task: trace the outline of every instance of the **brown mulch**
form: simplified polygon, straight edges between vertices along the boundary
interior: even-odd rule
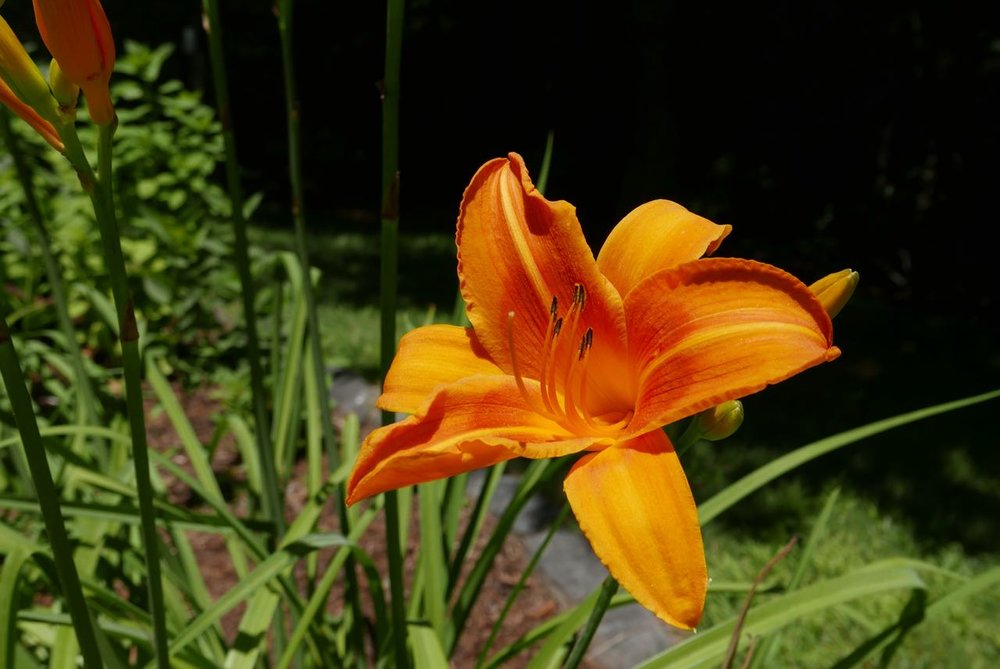
[[[452,666],[458,669],[472,667],[507,598],[531,558],[522,543],[510,535],[495,560],[452,659]],[[561,604],[555,592],[536,576],[532,576],[509,613],[495,642],[491,654],[558,613]],[[195,553],[211,597],[218,598],[234,586],[238,578],[221,534],[187,531],[186,535]],[[241,492],[233,497],[233,492],[241,490],[246,475],[232,436],[226,435],[219,442],[211,458],[212,468],[237,515],[246,514],[247,501]],[[211,441],[217,417],[224,409],[207,388],[187,394],[175,386],[175,392],[200,441],[205,445]],[[155,397],[146,396],[147,430],[150,446],[160,452],[173,451],[172,461],[194,474],[178,437],[165,413],[157,409]],[[388,573],[384,537],[384,519],[380,513],[360,542],[384,576]],[[305,463],[299,461],[285,489],[286,514],[291,521],[306,501]],[[197,510],[206,510],[200,500],[179,480],[163,472],[169,503]],[[227,641],[235,639],[245,605],[241,604],[222,618],[222,628]],[[419,529],[416,525],[417,513],[414,506],[406,564],[407,583],[417,555]],[[336,531],[338,522],[328,502],[319,521],[319,531]],[[526,666],[531,653],[526,651],[503,666],[515,668]],[[330,598],[329,610],[336,613],[341,607],[342,590],[335,589]],[[304,561],[300,561],[295,579],[303,586],[306,582]],[[324,566],[332,554],[331,550],[319,551],[320,564]],[[483,538],[466,563],[471,565],[482,548]],[[488,536],[494,520],[489,517],[483,536]],[[383,575],[383,587],[388,598],[389,583]]]

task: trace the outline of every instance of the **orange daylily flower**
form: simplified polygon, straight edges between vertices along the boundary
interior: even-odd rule
[[[565,201],[548,201],[535,189],[518,154],[485,163],[465,192],[457,225],[458,270],[471,328],[436,325],[416,329],[403,337],[377,405],[382,409],[413,414],[402,422],[373,431],[364,443],[348,483],[348,504],[391,489],[454,475],[516,457],[541,458],[585,452],[566,477],[564,488],[581,528],[610,572],[640,603],[670,624],[693,629],[702,614],[708,579],[695,503],[677,455],[660,426],[747,394],[838,356],[829,316],[807,286],[776,267],[743,259],[706,258],[730,231],[668,201],[652,201],[634,210],[612,231],[596,260],[585,242],[573,207]]]
[[[109,83],[115,60],[115,47],[108,19],[99,0],[33,0],[36,22],[43,41],[66,78],[82,90],[87,100],[89,113],[95,123],[105,125],[114,122],[114,111],[109,90]]]

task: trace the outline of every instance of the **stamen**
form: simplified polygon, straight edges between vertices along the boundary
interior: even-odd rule
[[[558,300],[556,296],[553,296],[550,308],[550,314],[554,321],[558,310]]]
[[[565,416],[575,430],[590,430],[593,426],[584,418],[588,415],[585,405],[577,401],[577,397],[584,399],[586,383],[587,354],[592,347],[593,337],[592,327],[588,329],[579,343],[577,359],[571,362],[564,384]]]

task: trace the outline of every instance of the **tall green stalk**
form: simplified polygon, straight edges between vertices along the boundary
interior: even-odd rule
[[[306,234],[304,188],[302,169],[300,112],[295,71],[293,44],[294,0],[278,0],[278,23],[285,92],[288,144],[289,174],[292,197],[291,211],[294,225],[297,255],[303,271],[303,291],[306,303],[311,369],[305,372],[313,375],[316,388],[322,437],[330,471],[339,467],[339,452],[331,418],[331,408],[320,333],[320,326],[311,276],[311,269]],[[353,556],[348,556],[345,568],[345,598],[356,613],[361,611],[360,593]],[[350,521],[343,502],[343,494],[334,495],[332,502],[338,511],[341,533],[350,533]],[[355,618],[351,627],[351,641],[358,653],[363,654],[364,637],[361,621]]]
[[[0,107],[0,134],[13,160],[16,172],[24,194],[27,213],[35,229],[42,255],[46,274],[50,287],[60,329],[63,335],[73,366],[77,392],[79,396],[80,414],[88,424],[94,424],[96,420],[96,396],[90,379],[85,368],[82,350],[77,342],[68,307],[68,302],[58,262],[54,254],[41,209],[36,198],[31,172],[20,145],[10,126],[10,115],[5,107]]]
[[[116,311],[123,359],[126,406],[129,421],[148,583],[147,583],[153,628],[153,645],[158,669],[169,669],[165,606],[153,500],[155,495],[151,483],[141,383],[142,372],[138,330],[133,301],[130,293],[114,208],[111,146],[114,129],[111,125],[99,125],[98,172],[96,176],[79,141],[73,120],[69,118],[57,127],[65,147],[65,154],[76,170],[81,183],[91,200],[100,233],[106,268],[109,274]]]
[[[398,156],[399,122],[399,94],[404,4],[403,0],[388,0],[385,63],[385,72],[382,89],[383,122],[382,129],[382,183],[380,288],[381,330],[380,346],[382,375],[384,379],[395,353],[396,341],[396,312],[398,269],[398,243],[399,179]],[[385,493],[386,534],[391,596],[393,646],[396,666],[401,669],[409,666],[406,644],[406,624],[403,596],[403,549],[400,539],[399,503],[395,490]],[[390,412],[382,412],[383,425],[393,422],[395,416]]]
[[[303,288],[306,302],[312,360],[312,370],[319,390],[320,412],[323,417],[322,426],[323,438],[331,470],[339,467],[339,456],[330,418],[330,406],[326,375],[323,365],[323,357],[315,295],[310,276],[311,265],[309,258],[306,234],[301,152],[300,114],[293,55],[293,0],[280,0],[278,22],[281,46],[285,91],[289,157],[289,174],[292,191],[292,215],[294,224],[297,254],[304,273],[304,283]]]
[[[89,668],[103,667],[95,633],[94,625],[83,594],[79,577],[73,559],[73,550],[69,541],[59,503],[59,496],[53,481],[36,420],[17,354],[10,336],[5,318],[0,314],[0,371],[12,408],[21,439],[51,547],[61,590],[66,602],[85,666]]]
[[[262,487],[267,516],[275,525],[278,537],[284,534],[284,510],[277,478],[270,428],[268,423],[261,356],[255,309],[255,288],[250,268],[246,227],[243,210],[243,197],[230,107],[227,78],[224,63],[220,14],[217,0],[204,0],[203,5],[208,21],[207,29],[213,78],[225,149],[227,183],[232,209],[232,219],[235,241],[235,260],[241,286],[242,303],[246,325],[248,354],[251,379],[251,389],[255,423],[257,452],[262,471]]]

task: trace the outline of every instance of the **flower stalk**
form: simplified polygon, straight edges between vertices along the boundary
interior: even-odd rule
[[[255,308],[255,287],[250,268],[246,223],[243,211],[244,203],[232,120],[222,44],[222,31],[218,0],[204,0],[203,6],[207,20],[207,29],[214,85],[225,150],[227,186],[231,204],[235,260],[241,288],[241,296],[247,335],[247,354],[250,370],[257,453],[261,466],[263,501],[268,519],[273,523],[279,536],[284,533],[284,512],[276,473],[270,428],[268,422],[261,355]]]
[[[380,296],[381,326],[380,351],[382,378],[385,378],[396,350],[396,318],[398,263],[399,190],[400,184],[398,154],[399,130],[399,97],[404,0],[387,0],[385,70],[382,85],[382,178]],[[394,490],[385,493],[386,535],[390,581],[392,632],[395,664],[399,669],[405,669],[410,665],[406,645],[407,632],[404,605],[403,570],[403,544],[400,539],[399,501]],[[391,423],[396,419],[392,412],[382,411],[383,426]]]

